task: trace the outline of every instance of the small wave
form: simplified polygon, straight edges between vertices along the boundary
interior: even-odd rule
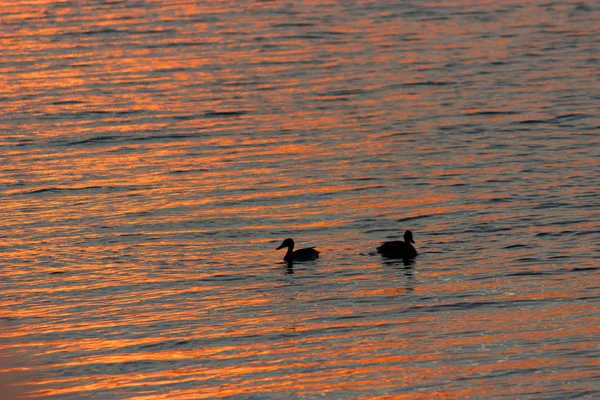
[[[541,261],[540,259],[531,257],[523,257],[525,258],[520,258],[515,261],[520,262],[534,262],[536,263]]]
[[[410,18],[421,17],[441,17],[441,15],[437,12],[431,9],[419,9],[415,10],[407,11],[400,14],[404,17]]]
[[[513,181],[510,179],[503,179],[491,178],[493,179],[489,179],[485,180],[485,183],[510,183]]]
[[[420,86],[444,86],[456,84],[454,82],[438,81],[417,81],[415,82],[411,82],[402,84],[401,86],[405,87]]]
[[[180,169],[167,172],[170,174],[183,174],[201,172],[205,172],[209,171],[209,169],[201,168],[197,169],[192,169],[186,170]]]
[[[559,237],[562,235],[558,232],[542,232],[535,234],[535,237]]]
[[[179,346],[188,345],[186,344],[192,343],[188,340],[167,340],[169,341],[164,341],[160,342],[144,344],[139,346],[140,349],[165,349],[174,347]]]
[[[73,100],[65,100],[61,101],[55,101],[50,103],[53,105],[67,105],[80,104],[84,104],[84,102],[83,101]]]
[[[524,271],[522,272],[509,273],[503,275],[505,276],[535,276],[552,275],[552,273],[550,272],[536,271]]]
[[[353,90],[347,89],[349,90],[337,90],[318,94],[318,96],[337,96],[335,97],[344,96],[350,96],[363,94],[366,93],[362,90]]]
[[[339,316],[334,319],[338,320],[342,320],[353,319],[364,318],[364,315],[360,314],[357,314],[353,315],[347,315]]]
[[[547,123],[547,121],[545,120],[523,120],[525,121],[520,121],[519,124],[536,124]]]
[[[402,218],[398,219],[397,222],[404,222],[411,221],[419,219],[423,219],[432,217],[432,215],[417,215],[419,216],[414,216]]]
[[[160,35],[173,34],[177,33],[177,30],[173,29],[167,29],[161,28],[159,29],[143,29],[137,30],[136,29],[135,34],[156,34]]]
[[[248,112],[246,111],[208,111],[203,114],[203,116],[208,117],[233,117],[240,116],[248,114]]]
[[[111,114],[112,112],[113,111],[99,110],[91,110],[87,111],[83,111],[75,113],[73,114],[76,115],[80,116],[93,115],[100,115]]]
[[[377,229],[373,229],[364,231],[365,234],[377,233],[384,232],[382,233],[391,232],[400,232],[400,230],[395,228],[391,228],[387,229],[383,228],[375,228]]]
[[[170,117],[176,120],[180,120],[185,121],[192,120],[198,117],[194,115],[179,115]]]
[[[462,302],[442,304],[429,306],[416,306],[408,308],[406,311],[413,311],[415,310],[429,312],[437,312],[451,310],[468,310],[476,308],[483,307],[497,306],[501,303],[490,301],[481,301],[477,302]]]
[[[528,248],[532,247],[530,245],[522,244],[515,244],[513,245],[509,245],[502,248],[506,249],[521,248]]]
[[[73,187],[50,187],[33,190],[29,191],[19,192],[14,192],[13,195],[24,195],[37,194],[57,192],[68,192],[91,191],[96,191],[94,190],[103,191],[135,191],[146,188],[148,188],[151,186],[132,186],[125,185],[121,186],[95,186]]]
[[[188,41],[190,42],[177,42],[157,44],[153,44],[144,46],[144,48],[149,49],[166,48],[189,47],[196,47],[205,46],[209,45],[209,42],[194,42]]]
[[[180,139],[184,139],[196,137],[194,134],[167,134],[165,135],[151,135],[145,136],[125,137],[111,136],[111,135],[92,137],[76,141],[71,141],[64,144],[66,146],[76,146],[100,143],[107,143],[111,142],[116,143],[122,143],[146,141],[169,140]],[[176,119],[179,117],[172,117]]]
[[[382,189],[387,187],[383,185],[372,185],[374,186],[369,186],[359,187],[351,189],[351,191],[362,191],[376,189]]]
[[[550,120],[552,122],[558,122],[572,120],[583,118],[589,116],[587,114],[579,113],[573,113],[571,114],[566,114],[557,116]]]
[[[341,31],[319,31],[316,33],[320,34],[327,35],[345,35],[348,33]]]
[[[313,23],[277,23],[270,26],[274,27],[278,27],[276,28],[283,27],[311,27],[316,25]]]
[[[133,33],[126,29],[102,28],[98,29],[91,29],[80,31],[61,32],[58,36],[62,37],[85,36],[99,35],[103,34],[124,33]]]
[[[56,187],[44,188],[31,191],[22,193],[23,194],[36,194],[50,192],[72,191],[91,190],[103,188],[102,186],[87,186],[89,187],[72,188],[60,187]]]
[[[488,202],[493,204],[498,203],[505,203],[513,201],[509,198],[492,198],[488,200]]]
[[[208,277],[202,278],[201,281],[214,282],[226,282],[233,281],[244,280],[248,278],[247,276],[233,275],[222,274],[218,274]]]
[[[577,113],[572,113],[570,114],[566,114],[547,119],[533,119],[520,121],[519,124],[557,124],[562,122],[571,121],[583,118],[589,117],[589,114]]]
[[[477,112],[468,113],[465,115],[474,116],[484,116],[503,115],[514,115],[519,113],[515,111],[479,111]]]
[[[46,113],[38,117],[42,120],[52,120],[50,121],[59,120],[79,118],[97,118],[100,116],[104,117],[118,114],[113,111],[99,110],[89,110],[85,111],[73,112],[64,111],[66,112]]]
[[[303,35],[299,35],[283,36],[283,38],[288,39],[294,40],[295,39],[305,39],[310,40],[319,39],[323,39],[324,37],[323,35],[313,34],[307,34]]]
[[[17,147],[24,147],[33,145],[35,142],[31,140],[24,140],[20,142],[15,144],[14,146]]]
[[[108,135],[107,136],[103,136],[93,137],[77,141],[73,141],[69,142],[66,143],[66,146],[73,146],[92,143],[96,143],[121,140],[123,139],[116,136],[112,136]]]
[[[365,177],[361,178],[350,178],[342,179],[342,181],[349,182],[357,182],[370,181],[377,180],[380,178],[372,177]]]
[[[479,233],[483,232],[488,233],[499,232],[510,231],[511,229],[512,228],[504,227],[499,227],[484,225],[474,225],[470,228],[468,228],[463,232],[468,233]]]
[[[540,302],[547,302],[551,299],[543,298],[545,299],[513,299],[506,301],[483,301],[463,302],[449,303],[433,305],[418,305],[407,308],[404,312],[408,313],[416,311],[433,312],[445,312],[449,310],[470,310],[483,307],[500,308],[507,308],[516,307],[523,304],[532,304]]]
[[[141,136],[129,138],[128,141],[142,141],[163,140],[184,139],[196,137],[196,135],[192,134],[167,134],[165,135],[159,135]]]

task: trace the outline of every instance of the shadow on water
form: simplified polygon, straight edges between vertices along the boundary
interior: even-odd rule
[[[282,267],[281,266],[282,272],[286,275],[290,275],[294,274],[294,263],[292,262],[285,262],[281,263]]]
[[[413,292],[415,288],[415,281],[413,265],[415,264],[415,260],[412,258],[396,259],[392,259],[382,258],[382,266],[387,267],[391,267],[403,275],[405,284],[404,287],[407,293]]]
[[[400,258],[396,259],[392,258],[382,258],[382,264],[387,265],[398,266],[401,264],[406,268],[412,269],[412,267],[415,263],[415,259],[413,258]]]
[[[290,275],[294,274],[294,266],[295,262],[293,261],[284,261],[280,263],[279,262],[280,268],[283,274]],[[296,263],[305,264],[313,264],[313,263],[309,261],[310,262],[298,262]]]

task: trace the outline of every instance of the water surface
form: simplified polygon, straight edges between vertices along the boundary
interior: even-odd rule
[[[0,13],[0,253],[0,348],[2,381],[19,383],[17,394],[53,399],[352,398],[592,398],[600,396],[599,350],[600,130],[598,83],[599,7],[593,2],[480,2],[445,1],[265,2],[237,1],[213,3],[177,1],[2,2]],[[412,229],[420,255],[413,263],[380,259],[373,251],[380,241],[400,239],[405,229]],[[300,246],[319,246],[320,260],[288,267],[274,249],[288,236]]]

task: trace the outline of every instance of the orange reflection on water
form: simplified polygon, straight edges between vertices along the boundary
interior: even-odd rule
[[[545,55],[557,56],[561,45],[545,50],[535,67],[514,71],[530,63],[518,54],[539,47],[530,27],[550,31],[557,43],[566,34],[580,46],[595,27],[571,23],[567,34],[552,16],[575,5],[520,5],[478,21],[477,13],[495,8],[494,1],[427,3],[419,17],[401,5],[355,3],[343,6],[350,19],[335,20],[341,2],[255,2],[237,8],[226,2],[106,2],[102,5],[47,1],[28,3],[2,2],[6,30],[0,39],[2,98],[7,113],[0,126],[13,137],[1,139],[10,167],[0,166],[3,190],[2,249],[9,259],[1,268],[6,283],[0,303],[8,329],[2,329],[0,351],[32,353],[33,384],[41,396],[99,395],[127,392],[130,399],[193,399],[223,396],[346,396],[354,390],[372,394],[368,398],[461,398],[485,394],[511,397],[513,387],[537,387],[558,377],[568,388],[570,380],[593,378],[594,359],[581,357],[579,373],[568,371],[571,359],[561,343],[569,342],[571,355],[594,347],[578,339],[600,335],[593,319],[571,317],[590,314],[584,296],[577,298],[563,283],[577,280],[546,263],[521,265],[506,254],[506,240],[482,231],[465,236],[462,228],[478,223],[506,225],[532,214],[527,202],[543,182],[561,182],[566,167],[595,167],[594,157],[579,157],[580,147],[570,148],[569,135],[581,135],[565,128],[563,149],[543,155],[543,167],[557,171],[522,174],[524,153],[550,144],[508,124],[524,118],[523,110],[548,114],[571,80],[548,78],[548,68],[559,69],[559,58],[544,66]],[[378,242],[414,226],[422,255],[413,266],[392,265],[370,256]],[[293,233],[300,246],[317,245],[324,255],[314,264],[295,266],[296,275],[284,275],[273,241]],[[536,255],[555,245],[553,240],[536,245],[537,233],[557,233],[557,225],[530,224],[515,233]],[[595,242],[583,240],[567,249],[574,254],[593,253]],[[531,196],[518,197],[520,177],[529,177]],[[596,220],[583,220],[572,227],[594,233]],[[561,187],[561,196],[578,197],[581,186]],[[499,150],[488,136],[502,121]],[[500,79],[517,80],[527,76],[528,86],[504,85]],[[586,68],[566,68],[593,76],[593,59]],[[508,373],[510,387],[495,379]],[[510,275],[522,270],[533,275]]]

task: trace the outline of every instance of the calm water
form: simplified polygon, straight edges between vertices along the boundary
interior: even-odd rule
[[[4,396],[57,399],[348,398],[600,398],[600,94],[600,7],[593,1],[522,2],[518,1],[224,1],[209,5],[194,1],[0,1],[0,357]],[[404,229],[412,229],[420,255],[413,264],[385,261],[372,253],[380,241],[401,238]],[[321,259],[289,267],[282,263],[283,251],[273,250],[288,236],[300,246],[319,246]]]

